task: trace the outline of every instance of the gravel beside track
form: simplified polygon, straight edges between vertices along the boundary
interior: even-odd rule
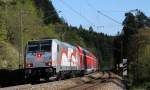
[[[2,88],[0,90],[125,90],[125,85],[121,82],[122,78],[118,76],[115,74],[111,73],[107,73],[97,72],[98,73],[94,73],[92,74],[86,75],[83,77],[72,78],[70,79],[59,81],[50,82],[38,84],[33,85],[29,84],[17,86]]]

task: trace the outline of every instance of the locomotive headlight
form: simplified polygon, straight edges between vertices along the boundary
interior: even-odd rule
[[[48,61],[50,62],[46,62],[45,65],[47,66],[51,66],[52,65],[52,61]]]
[[[34,66],[33,65],[32,63],[28,63],[27,62],[26,67],[30,68]]]

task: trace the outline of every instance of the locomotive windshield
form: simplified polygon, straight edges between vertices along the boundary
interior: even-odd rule
[[[31,45],[29,46],[28,47],[28,52],[34,52],[39,51],[39,46],[37,45]]]
[[[28,50],[26,51],[31,52],[38,52],[36,51],[45,52],[50,52],[51,51],[51,47],[52,41],[50,40],[46,40],[42,41],[32,41],[28,42]]]
[[[41,47],[41,51],[48,52],[52,51],[51,50],[51,45],[49,44],[42,44]]]

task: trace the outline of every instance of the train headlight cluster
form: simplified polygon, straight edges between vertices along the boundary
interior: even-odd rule
[[[32,63],[28,63],[27,62],[26,67],[30,68],[34,66],[33,65]]]

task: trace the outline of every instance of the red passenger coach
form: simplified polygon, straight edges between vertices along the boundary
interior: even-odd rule
[[[85,70],[85,72],[89,73],[97,70],[97,60],[95,56],[91,53],[88,51],[84,49],[79,46],[76,47],[78,48],[80,55],[79,53],[80,57],[80,64],[81,68]]]

